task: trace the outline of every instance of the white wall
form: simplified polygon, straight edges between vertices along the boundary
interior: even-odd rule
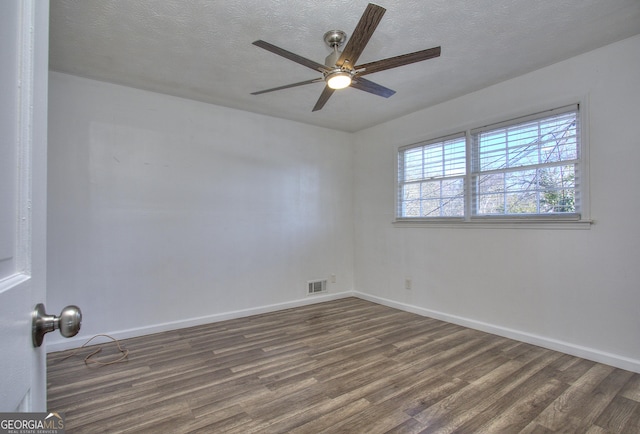
[[[640,162],[640,37],[635,37],[361,132],[356,135],[355,172],[355,262],[356,288],[370,299],[547,346],[630,369],[640,371],[640,196],[635,178]],[[597,222],[588,230],[399,228],[391,225],[394,217],[395,155],[399,146],[549,108],[581,99],[587,101],[591,180],[591,216]],[[403,289],[406,276],[413,279],[413,290]]]
[[[48,337],[49,351],[78,345],[96,333],[112,333],[123,337],[321,300],[306,296],[306,280],[336,276],[336,284],[329,283],[329,295],[353,290],[353,255],[352,138],[349,134],[52,72],[50,76],[49,120],[48,311],[57,314],[65,304],[79,304],[84,315],[81,333],[72,340],[63,340],[57,332]]]
[[[640,372],[640,263],[639,196],[632,178],[640,161],[640,142],[636,129],[640,115],[640,37],[635,37],[353,135],[56,73],[50,74],[49,167],[48,310],[56,313],[67,303],[80,304],[85,315],[82,332],[72,343],[54,335],[48,341],[50,351],[75,346],[97,333],[113,333],[122,337],[310,302],[304,293],[306,280],[336,274],[337,284],[330,284],[330,293],[338,296],[357,288],[356,294],[375,301],[535,343]],[[398,146],[578,100],[586,101],[591,165],[591,217],[597,222],[588,230],[394,228],[395,154]],[[413,278],[413,290],[404,290],[404,278]]]

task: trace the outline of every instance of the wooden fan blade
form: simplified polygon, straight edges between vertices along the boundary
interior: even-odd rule
[[[380,6],[369,3],[352,34],[335,66],[342,67],[347,62],[350,64],[352,69],[368,42],[385,13],[386,9]]]
[[[334,89],[331,88],[327,86],[326,85],[317,102],[312,111],[314,112],[319,110],[322,109],[325,104],[334,92]]]
[[[358,72],[358,76],[364,75],[414,63],[441,56],[441,47],[439,46],[428,49],[389,58],[356,66],[355,68]]]
[[[395,91],[363,78],[357,77],[351,84],[350,86],[357,89],[387,98],[391,96],[396,93]]]
[[[286,58],[307,67],[317,71],[324,72],[329,71],[327,70],[331,69],[324,65],[303,57],[274,45],[262,40],[258,40],[253,42],[253,44],[268,51]]]
[[[313,79],[295,83],[268,89],[255,92],[252,92],[251,95],[258,95],[274,91],[300,86],[313,83],[325,81],[324,80],[323,78],[315,78],[317,79]]]

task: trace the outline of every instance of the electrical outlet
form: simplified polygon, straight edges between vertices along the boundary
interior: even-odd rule
[[[412,288],[412,279],[410,278],[405,278],[405,289],[407,290],[411,290]]]
[[[335,274],[331,274],[330,279],[331,283],[336,283],[336,276]]]

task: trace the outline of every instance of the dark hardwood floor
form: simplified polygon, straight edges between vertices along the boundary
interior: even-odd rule
[[[67,433],[133,432],[166,433],[385,433],[640,433],[640,375],[542,348],[382,306],[355,298],[346,299],[125,340],[122,345],[130,351],[128,362],[101,367],[85,365],[81,355],[65,358],[70,351],[48,354],[48,411],[65,412]],[[104,360],[118,355],[111,345],[97,356]]]

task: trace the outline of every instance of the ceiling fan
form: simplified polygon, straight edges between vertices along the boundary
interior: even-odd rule
[[[342,51],[338,49],[346,42],[347,34],[340,30],[332,30],[325,33],[324,41],[333,51],[325,60],[325,64],[321,64],[288,51],[262,40],[257,40],[252,44],[322,73],[321,77],[251,93],[256,95],[318,82],[325,81],[326,85],[312,111],[321,110],[335,90],[350,87],[387,98],[396,92],[362,77],[369,74],[433,58],[440,56],[441,50],[440,46],[359,65],[356,63],[386,11],[383,7],[370,3],[365,10],[352,35]]]

